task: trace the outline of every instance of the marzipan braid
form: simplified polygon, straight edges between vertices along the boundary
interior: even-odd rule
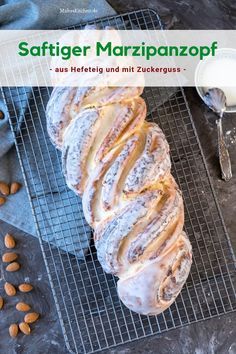
[[[83,88],[57,87],[53,91],[47,107],[47,124],[50,137],[55,146],[62,151],[62,163],[67,185],[77,194],[81,196],[85,218],[94,230],[94,238],[98,258],[105,272],[114,274],[119,277],[117,285],[119,297],[128,308],[142,314],[158,314],[170,306],[178,295],[188,276],[192,259],[191,246],[188,238],[183,231],[184,215],[182,196],[170,172],[169,146],[162,131],[157,124],[145,122],[146,112],[146,102],[141,98],[142,88],[136,87],[87,87]]]

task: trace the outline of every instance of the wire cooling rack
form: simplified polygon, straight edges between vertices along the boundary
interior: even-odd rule
[[[112,276],[104,273],[98,261],[92,239],[92,231],[86,223],[82,213],[81,200],[67,188],[61,170],[60,154],[52,145],[46,132],[45,110],[50,94],[50,88],[3,88],[4,97],[9,111],[11,127],[15,137],[15,142],[38,231],[40,243],[67,347],[73,353],[90,353],[137,339],[226,313],[236,309],[235,288],[235,265],[232,250],[212,186],[190,112],[182,89],[162,88],[146,88],[144,94],[148,107],[148,119],[157,122],[163,130],[170,145],[172,162],[172,171],[183,193],[185,205],[185,228],[193,247],[193,263],[188,281],[174,304],[161,315],[148,317],[133,313],[120,303],[116,290],[116,279]],[[96,21],[102,27],[109,25],[121,29],[160,29],[161,25],[155,12],[147,9]]]

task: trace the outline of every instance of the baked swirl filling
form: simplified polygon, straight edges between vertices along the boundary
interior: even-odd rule
[[[171,166],[168,143],[162,131],[157,124],[146,122],[146,102],[141,98],[142,88],[137,87],[73,88],[54,88],[47,109],[47,124],[50,137],[55,146],[62,151],[62,165],[67,185],[77,194],[81,196],[85,218],[94,231],[94,238],[98,258],[105,272],[118,276],[118,293],[120,298],[127,307],[136,312],[147,315],[160,313],[171,305],[181,290],[187,278],[191,266],[192,254],[190,242],[183,231],[184,215],[182,195],[170,171]]]

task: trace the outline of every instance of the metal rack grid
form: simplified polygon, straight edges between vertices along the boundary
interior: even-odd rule
[[[170,145],[172,162],[172,171],[183,193],[186,219],[185,229],[190,238],[193,248],[193,263],[188,281],[174,304],[161,315],[148,317],[133,313],[120,303],[116,290],[116,279],[112,276],[104,273],[98,261],[92,239],[92,233],[83,216],[81,202],[66,186],[61,170],[60,154],[51,144],[46,133],[45,110],[50,94],[50,88],[3,88],[4,97],[9,111],[11,127],[15,137],[16,146],[38,231],[41,246],[67,347],[71,352],[86,353],[97,351],[154,334],[159,333],[191,323],[236,310],[235,287],[235,264],[232,250],[212,186],[190,112],[182,89],[173,90],[169,88],[145,88],[144,96],[148,106],[148,119],[157,122],[163,130]],[[121,29],[160,29],[161,25],[157,14],[150,10],[141,10],[96,21],[102,27],[109,25]]]

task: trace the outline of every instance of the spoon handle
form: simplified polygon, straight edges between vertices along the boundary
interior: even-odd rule
[[[222,120],[221,118],[216,121],[217,125],[218,140],[219,158],[221,169],[222,175],[222,179],[226,180],[224,181],[229,181],[232,177],[232,175],[231,164],[228,150],[224,139],[222,125]]]

